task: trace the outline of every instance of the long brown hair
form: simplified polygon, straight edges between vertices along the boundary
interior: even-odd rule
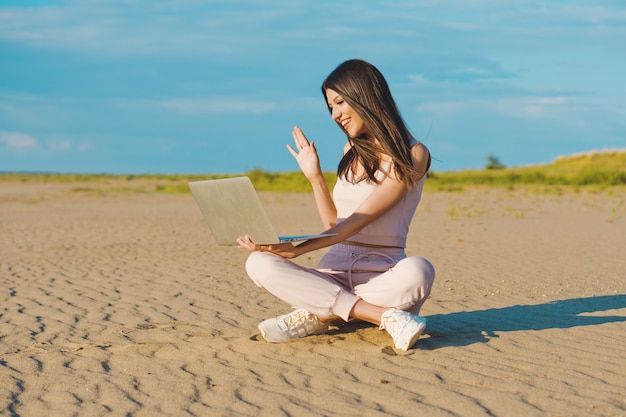
[[[352,59],[344,62],[329,74],[322,84],[322,92],[326,100],[326,89],[331,89],[338,93],[355,111],[363,120],[371,134],[372,138],[363,135],[354,138],[348,137],[351,146],[339,163],[337,171],[338,176],[347,178],[349,173],[351,179],[357,183],[363,180],[380,183],[375,174],[380,169],[382,155],[390,156],[394,163],[393,168],[398,179],[408,185],[416,184],[426,172],[416,172],[413,164],[410,146],[412,138],[398,110],[385,78],[377,68],[364,60]],[[359,163],[363,166],[364,172],[357,176],[355,171]]]

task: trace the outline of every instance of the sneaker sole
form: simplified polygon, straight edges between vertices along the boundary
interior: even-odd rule
[[[400,350],[406,351],[415,345],[421,336],[424,332],[426,328],[426,324],[422,323],[421,324],[421,325],[417,332],[410,338],[407,344],[406,343],[404,347],[399,347]]]
[[[273,343],[279,343],[284,342],[292,339],[286,338],[271,338],[261,325],[265,322],[261,322],[257,327],[260,332],[261,335],[266,342]]]
[[[300,339],[303,337],[291,338],[270,338],[265,331],[261,325],[265,322],[261,322],[257,327],[260,333],[264,340],[270,343],[281,343]],[[328,333],[329,325],[325,327],[320,329],[308,335],[307,336],[320,335]]]

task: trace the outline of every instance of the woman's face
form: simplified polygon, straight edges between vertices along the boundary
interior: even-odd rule
[[[325,91],[328,105],[331,112],[332,119],[347,133],[350,138],[354,138],[366,134],[370,134],[363,120],[347,102],[334,90],[327,88]]]

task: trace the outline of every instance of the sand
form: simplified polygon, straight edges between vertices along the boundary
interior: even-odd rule
[[[354,322],[325,334],[282,344],[270,344],[261,340],[256,326],[260,320],[289,311],[288,307],[253,285],[244,272],[245,251],[216,245],[190,194],[116,193],[99,190],[100,185],[16,183],[0,182],[0,416],[626,416],[626,196],[622,192],[545,194],[477,188],[458,193],[426,192],[409,236],[408,253],[427,257],[437,268],[436,286],[421,313],[428,319],[428,329],[415,348],[405,352],[394,351],[389,335],[373,326]],[[319,224],[311,195],[262,193],[262,199],[281,234],[318,232]],[[323,252],[314,252],[298,261],[313,266]]]

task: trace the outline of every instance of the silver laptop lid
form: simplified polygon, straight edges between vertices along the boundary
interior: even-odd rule
[[[189,186],[196,201],[218,245],[236,245],[236,239],[246,234],[250,235],[254,242],[266,244],[278,243],[279,239],[269,219],[249,178],[245,177],[231,178],[190,182]]]

